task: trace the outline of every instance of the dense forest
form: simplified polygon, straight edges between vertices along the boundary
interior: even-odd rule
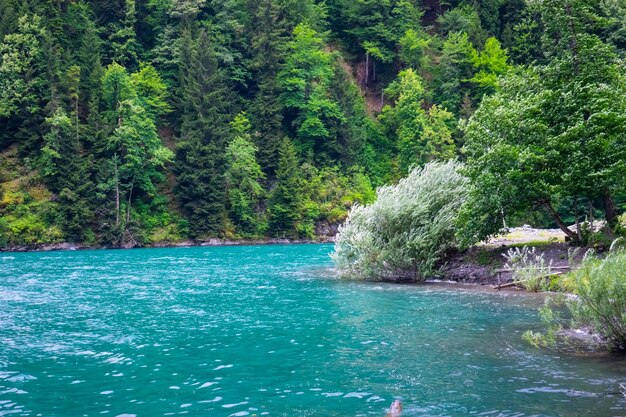
[[[311,238],[332,233],[354,205],[374,202],[376,188],[399,181],[414,167],[436,160],[459,159],[470,185],[459,217],[467,226],[460,237],[467,245],[493,234],[503,226],[525,222],[566,229],[574,241],[581,235],[565,227],[581,219],[603,217],[613,227],[626,206],[626,1],[620,0],[96,0],[0,0],[0,246],[42,244],[66,241],[115,246],[132,246],[187,239]]]

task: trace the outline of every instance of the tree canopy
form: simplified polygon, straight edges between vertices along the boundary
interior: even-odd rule
[[[114,246],[137,246],[164,240],[279,237],[308,238],[334,233],[353,205],[372,201],[374,188],[391,184],[427,164],[456,159],[466,162],[463,172],[469,180],[468,198],[458,218],[462,241],[468,244],[497,232],[506,223],[538,222],[537,226],[560,227],[576,241],[581,234],[566,227],[591,215],[605,218],[612,227],[626,206],[624,131],[626,32],[626,6],[611,0],[464,1],[370,0],[124,0],[30,1],[0,0],[0,243],[7,245],[46,243],[67,240]]]

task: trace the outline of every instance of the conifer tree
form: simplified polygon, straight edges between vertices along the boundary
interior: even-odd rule
[[[468,91],[467,80],[471,79],[473,75],[473,66],[470,59],[475,55],[475,50],[471,43],[467,34],[463,32],[455,32],[449,34],[448,38],[444,41],[440,63],[437,69],[438,73],[435,82],[435,96],[439,105],[449,111],[456,113],[459,111],[464,93]]]
[[[37,14],[30,17],[25,15],[19,19],[17,32],[6,35],[0,45],[0,105],[0,120],[5,127],[0,138],[0,145],[15,142],[19,143],[24,153],[32,152],[41,138],[45,115],[45,109],[50,99],[51,91],[45,46],[50,44],[49,35],[43,27],[42,19]]]
[[[90,199],[93,192],[93,187],[82,152],[79,139],[76,134],[76,129],[72,124],[71,120],[62,109],[57,109],[53,116],[46,118],[46,124],[50,131],[44,135],[39,164],[41,173],[51,190],[57,194],[60,205],[60,225],[65,234],[65,238],[74,241],[79,241],[84,239],[87,226],[91,220],[92,213],[89,204]]]
[[[257,206],[264,191],[259,182],[264,176],[255,156],[258,150],[253,143],[250,134],[251,127],[245,113],[240,113],[231,124],[234,136],[226,148],[226,180],[229,212],[232,220],[238,231],[244,234],[254,234],[258,216],[256,212]]]
[[[112,60],[129,68],[134,68],[138,62],[140,49],[140,45],[137,39],[136,30],[135,26],[137,21],[136,12],[136,0],[125,0],[125,15],[124,19],[121,23],[121,27],[112,34],[110,38],[112,51]]]
[[[286,37],[287,24],[284,20],[283,13],[276,0],[255,0],[251,2],[254,8],[253,26],[254,30],[251,34],[253,57],[251,64],[253,79],[257,80],[257,91],[249,107],[250,119],[254,129],[254,136],[259,152],[259,162],[266,174],[273,177],[277,168],[278,152],[282,135],[282,105],[279,98],[280,92],[277,77],[285,57],[287,35]]]
[[[271,193],[269,212],[270,228],[271,234],[276,237],[298,237],[299,233],[298,229],[299,223],[302,217],[302,212],[304,201],[302,178],[300,172],[299,162],[295,146],[289,138],[285,137],[283,140],[279,149],[279,160],[276,175],[276,183],[274,188]]]
[[[19,0],[0,0],[0,42],[5,35],[18,31],[18,19],[26,15],[30,12],[28,2]]]
[[[80,37],[80,45],[76,58],[77,64],[81,70],[81,90],[80,95],[84,103],[88,103],[93,99],[97,98],[103,73],[101,58],[101,40],[94,22],[88,19],[84,31]]]
[[[181,116],[182,120],[179,145],[177,151],[177,194],[182,205],[190,220],[190,230],[193,237],[218,236],[223,232],[226,215],[225,210],[224,149],[229,133],[228,115],[230,110],[231,92],[220,69],[212,46],[205,31],[201,31],[196,44],[190,49],[191,36],[186,35],[181,44],[182,51],[191,50],[190,62],[181,59],[180,83],[181,87]]]
[[[307,25],[301,24],[294,29],[293,38],[288,45],[289,53],[284,66],[279,75],[279,79],[282,90],[281,99],[288,116],[286,120],[292,125],[300,150],[309,158],[314,158],[318,162],[337,155],[337,130],[340,123],[344,122],[345,118],[336,102],[332,98],[329,91],[330,82],[333,75],[332,55],[323,49],[323,42],[319,34]]]

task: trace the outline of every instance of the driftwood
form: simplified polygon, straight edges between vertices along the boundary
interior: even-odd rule
[[[493,286],[493,289],[499,289],[522,285],[524,281],[516,281],[505,283],[501,283],[501,277],[503,273],[511,273],[515,270],[506,268],[508,269],[498,269],[494,271],[497,277],[498,283],[496,286]],[[553,272],[537,277],[539,279],[543,279],[555,276],[561,275],[567,271],[572,269],[568,266],[564,266],[560,267],[551,267],[550,269],[559,271],[561,272]]]

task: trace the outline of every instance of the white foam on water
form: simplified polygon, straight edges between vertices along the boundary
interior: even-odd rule
[[[245,405],[249,403],[246,401],[243,402],[238,403],[226,404],[222,405],[223,408],[230,408],[242,405]]]

